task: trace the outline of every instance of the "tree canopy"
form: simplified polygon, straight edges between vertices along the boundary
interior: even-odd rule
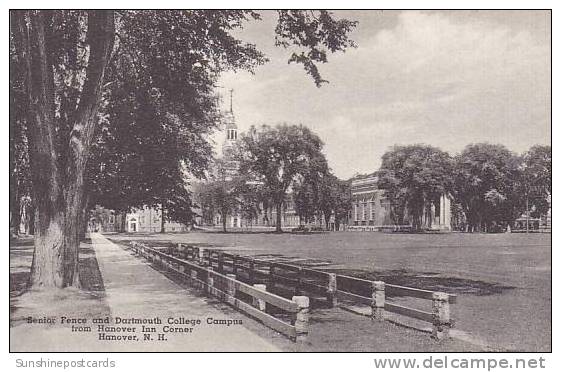
[[[227,70],[252,70],[267,60],[252,44],[241,41],[231,34],[246,22],[260,19],[259,13],[243,10],[195,11],[148,10],[126,11],[98,10],[18,10],[10,12],[10,85],[11,91],[20,93],[14,103],[23,109],[9,118],[25,129],[28,146],[33,201],[38,211],[31,281],[34,285],[63,287],[79,284],[77,272],[79,231],[89,202],[99,202],[123,210],[133,205],[159,203],[170,208],[179,203],[167,200],[171,192],[182,190],[180,176],[184,170],[195,175],[205,167],[209,157],[206,135],[219,120],[215,90],[218,75]],[[289,59],[302,64],[318,86],[324,82],[315,64],[327,62],[327,53],[343,50],[353,44],[346,35],[355,26],[353,22],[334,19],[329,12],[291,10],[278,12],[277,43],[282,46],[300,48],[302,53]],[[182,193],[180,199],[186,200],[187,194]]]
[[[276,208],[277,215],[276,224],[277,231],[281,232],[281,213],[287,192],[294,184],[297,178],[301,178],[310,173],[311,165],[321,163],[317,160],[325,157],[321,152],[323,144],[319,137],[302,125],[280,124],[274,127],[264,125],[259,129],[253,126],[248,132],[241,137],[239,150],[240,172],[254,175],[258,181],[261,181],[269,192]]]
[[[382,164],[378,173],[378,186],[385,191],[386,195],[390,200],[394,220],[401,224],[406,214],[411,218],[411,223],[415,229],[421,229],[423,213],[430,209],[430,204],[438,201],[441,195],[450,192],[452,188],[452,161],[450,155],[437,148],[426,145],[409,145],[407,146],[395,146],[382,156]]]

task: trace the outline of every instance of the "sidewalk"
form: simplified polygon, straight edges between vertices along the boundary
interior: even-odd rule
[[[242,351],[280,351],[267,341],[249,331],[241,325],[207,325],[207,319],[239,319],[243,321],[245,317],[241,314],[232,316],[219,311],[207,303],[205,299],[192,294],[151,267],[145,260],[133,256],[100,234],[92,234],[91,238],[105,285],[106,299],[113,317],[130,318],[150,318],[159,317],[163,322],[160,328],[166,325],[169,317],[201,320],[201,324],[194,327],[193,333],[166,333],[167,341],[140,342],[132,347],[124,347],[129,351]],[[177,327],[191,327],[186,325],[171,325]]]

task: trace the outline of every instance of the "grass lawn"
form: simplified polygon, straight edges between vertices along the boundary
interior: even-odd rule
[[[108,235],[113,240],[144,240],[180,242],[226,249],[233,252],[253,255],[266,254],[278,254],[289,257],[310,258],[317,262],[324,262],[326,269],[340,271],[368,278],[379,278],[389,283],[405,285],[430,290],[441,290],[459,295],[458,304],[452,306],[452,314],[456,321],[456,328],[474,342],[494,349],[518,351],[538,351],[545,352],[551,350],[551,234],[393,234],[358,232],[342,232],[306,235],[258,233],[224,233],[193,232],[184,234],[127,235],[123,234]]]

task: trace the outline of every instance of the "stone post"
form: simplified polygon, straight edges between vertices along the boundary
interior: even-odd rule
[[[293,296],[292,301],[296,303],[298,307],[298,311],[294,315],[294,324],[296,331],[296,342],[305,342],[307,339],[308,331],[309,323],[308,325],[309,315],[309,298],[305,296]]]
[[[212,290],[214,283],[213,273],[213,269],[212,267],[208,267],[206,268],[207,272],[207,293],[212,294]]]
[[[236,279],[236,275],[232,274],[227,274],[226,276],[232,280],[227,280],[227,289],[228,297],[226,301],[233,304],[235,302],[236,290],[236,285],[235,281]]]
[[[329,273],[327,288],[327,300],[331,307],[333,307],[337,306],[337,296],[336,298],[337,287],[336,274],[334,273]]]
[[[253,285],[255,281],[254,274],[254,261],[253,259],[249,259],[249,271],[248,276],[249,280],[249,284],[251,284]]]
[[[294,292],[294,296],[298,296],[302,293],[303,281],[303,271],[301,267],[299,267],[297,273],[296,272],[297,277],[297,281]]]
[[[438,340],[442,340],[448,338],[451,324],[450,321],[450,314],[449,295],[445,293],[439,292],[434,292],[432,296],[432,306],[433,322],[432,337]]]
[[[384,319],[385,294],[385,283],[381,281],[374,281],[372,284],[372,300],[371,304],[372,312],[372,319],[383,321]]]
[[[217,269],[219,273],[223,273],[223,252],[218,252],[218,262]]]
[[[198,260],[200,265],[203,266],[205,265],[204,260],[204,255],[205,249],[203,248],[199,248],[199,255]]]
[[[186,268],[184,264],[182,263],[178,263],[178,270],[181,274],[185,274]]]
[[[255,297],[252,297],[253,306],[261,311],[266,311],[266,302],[263,300],[259,299]],[[265,291],[266,291],[266,285],[264,284],[254,284],[253,287],[260,290]]]
[[[273,292],[275,287],[274,282],[274,269],[275,267],[273,263],[270,263],[269,270],[269,280],[268,287],[270,292]]]
[[[232,258],[232,270],[234,275],[237,275],[237,261],[238,255],[233,255]]]
[[[197,279],[197,272],[196,270],[192,270],[190,271],[191,285],[195,288],[199,288],[199,285]]]

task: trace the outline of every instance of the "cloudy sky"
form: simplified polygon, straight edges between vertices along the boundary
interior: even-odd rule
[[[288,51],[274,47],[275,12],[263,12],[263,21],[248,24],[237,35],[243,40],[254,43],[270,58],[270,62],[256,70],[254,75],[244,72],[225,74],[220,82],[224,89],[234,89],[234,111],[240,132],[253,125],[283,123],[303,123],[317,133],[325,143],[324,151],[335,174],[344,179],[358,173],[372,172],[379,167],[382,154],[395,144],[423,143],[433,145],[454,154],[470,143],[481,142],[502,143],[515,152],[525,152],[532,144],[548,144],[551,138],[550,101],[550,20],[548,12],[512,11],[508,12],[492,11],[337,11],[335,16],[358,20],[359,24],[351,36],[359,46],[346,52],[330,56],[329,63],[319,67],[323,77],[331,82],[318,89],[300,65],[287,65]]]

